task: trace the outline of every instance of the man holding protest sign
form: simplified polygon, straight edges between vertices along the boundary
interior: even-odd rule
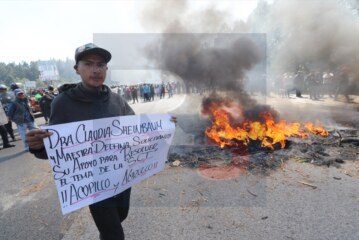
[[[76,49],[75,56],[76,64],[74,67],[76,73],[80,75],[82,82],[66,90],[53,100],[49,125],[53,125],[87,120],[130,115],[134,115],[134,112],[128,104],[119,95],[112,92],[109,87],[104,84],[108,67],[107,64],[111,59],[111,52],[99,47],[92,43],[88,43]],[[110,240],[124,239],[124,232],[121,223],[128,215],[130,198],[131,188],[128,189],[115,196],[93,204],[89,206],[93,218],[100,233],[100,239]],[[27,133],[26,137],[26,141],[29,146],[29,150],[38,158],[44,159],[48,158],[47,153],[44,147],[43,139],[51,136],[51,133],[40,129],[36,129]]]

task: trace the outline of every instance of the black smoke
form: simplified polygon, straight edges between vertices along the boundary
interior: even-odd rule
[[[214,35],[180,34],[164,34],[163,43],[160,56],[157,60],[160,64],[162,69],[173,73],[179,76],[188,84],[208,87],[221,90],[231,90],[240,91],[243,87],[243,79],[246,71],[252,68],[260,59],[260,52],[254,42],[245,36],[238,38],[226,46],[218,46],[215,39],[213,43],[208,43],[208,38],[212,38]],[[212,44],[212,46],[207,45]]]
[[[226,13],[219,11],[212,6],[197,12],[191,12],[187,1],[182,0],[178,1],[152,2],[143,13],[144,25],[151,25],[162,32],[162,38],[145,49],[147,57],[161,69],[181,78],[184,82],[188,90],[191,88],[208,90],[213,93],[203,99],[203,109],[207,102],[222,100],[221,94],[226,93],[226,101],[231,98],[251,119],[255,114],[250,113],[251,109],[255,109],[256,114],[258,109],[267,109],[274,112],[270,107],[257,107],[257,103],[244,89],[247,72],[260,63],[265,66],[266,49],[265,41],[261,40],[256,34],[234,33],[234,30],[239,31],[248,27],[242,22],[236,22],[230,26],[226,21]],[[171,11],[178,8],[178,14],[159,14],[164,6]],[[266,84],[264,79],[262,85]],[[201,31],[207,33],[197,33]]]

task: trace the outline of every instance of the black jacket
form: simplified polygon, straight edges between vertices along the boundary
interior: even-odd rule
[[[63,92],[54,99],[51,105],[51,114],[49,124],[50,125],[97,119],[111,117],[130,115],[134,115],[135,113],[124,99],[119,95],[111,91],[109,87],[103,84],[102,90],[98,92],[94,93],[88,91],[83,87],[82,82]],[[47,159],[47,155],[45,149],[41,150],[30,150],[30,152],[34,154],[37,158]]]

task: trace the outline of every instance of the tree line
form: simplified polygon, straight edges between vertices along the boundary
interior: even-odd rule
[[[39,84],[36,85],[47,85],[40,80],[40,72],[38,66],[38,61],[31,61],[30,63],[26,62],[16,63],[8,63],[0,62],[0,84],[4,84],[9,87],[12,83],[17,82],[24,83],[28,81],[35,81]],[[51,61],[55,63],[58,71],[60,79],[57,81],[60,85],[63,82],[77,82],[79,79],[78,75],[74,71],[73,67],[75,63],[72,59],[60,60],[56,60],[52,59]]]

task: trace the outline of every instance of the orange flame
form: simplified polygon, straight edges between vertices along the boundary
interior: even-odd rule
[[[261,146],[274,150],[273,144],[279,143],[282,149],[285,147],[285,141],[290,137],[296,137],[305,138],[309,137],[309,133],[323,136],[327,136],[330,134],[321,126],[316,126],[312,123],[304,123],[304,130],[299,122],[295,122],[287,124],[285,119],[280,121],[281,122],[276,123],[270,112],[263,112],[260,116],[264,121],[263,123],[256,121],[244,121],[241,127],[233,127],[231,126],[228,113],[220,107],[213,106],[209,109],[213,117],[213,125],[205,130],[206,135],[217,143],[222,149],[226,146],[239,146],[239,144],[247,145],[252,140],[257,140],[261,141]]]

